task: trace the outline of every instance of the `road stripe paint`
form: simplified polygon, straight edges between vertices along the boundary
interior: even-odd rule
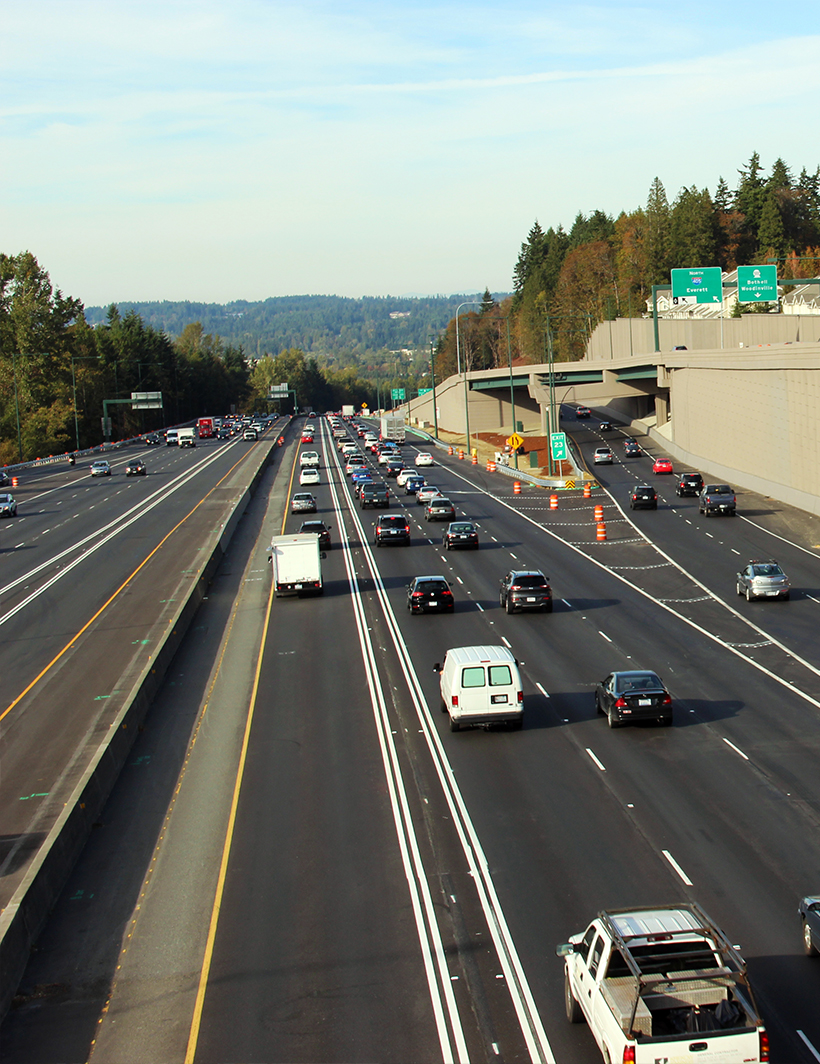
[[[507,638],[502,635],[501,640],[502,638],[502,642],[506,645],[508,649],[512,649],[511,645]]]
[[[727,745],[745,760],[749,761],[750,759],[745,753],[736,746],[726,737],[722,737],[722,741]]]
[[[546,699],[550,697],[548,693],[538,681],[535,685]]]
[[[797,1033],[816,1060],[820,1062],[820,1054],[807,1037],[802,1030],[797,1029]]]
[[[672,856],[669,851],[664,849],[661,852],[682,880],[687,886],[693,886],[692,882],[684,872],[680,866]]]
[[[595,754],[590,748],[585,748],[588,755],[597,767],[602,771],[606,771],[605,767]]]
[[[464,584],[464,582],[461,577],[459,577],[457,576],[456,578],[459,583]]]
[[[476,603],[477,608],[482,612],[486,612],[480,603]]]
[[[510,553],[510,558],[511,556],[514,560],[518,560],[517,556],[511,552]]]
[[[740,555],[740,552],[737,550],[733,548],[731,548],[732,553],[734,553],[738,555]]]
[[[709,538],[714,538],[714,536],[713,535],[709,533],[705,533],[705,535]]]
[[[600,635],[607,641],[611,643],[613,643],[612,642],[611,638],[607,636],[604,632],[599,630],[599,635]]]

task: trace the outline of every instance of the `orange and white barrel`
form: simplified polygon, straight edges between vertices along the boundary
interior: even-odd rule
[[[521,483],[518,481],[514,481],[513,486],[513,491],[516,495],[521,493]]]
[[[549,500],[549,505],[551,510],[558,510],[558,494],[551,494]]]
[[[606,532],[606,524],[602,521],[597,524],[596,537],[597,541],[606,541],[607,537]]]

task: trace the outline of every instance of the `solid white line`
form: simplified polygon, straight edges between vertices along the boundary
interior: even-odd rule
[[[683,882],[688,886],[692,886],[693,883],[683,871],[679,864],[674,859],[669,851],[664,849],[661,852],[680,877]]]
[[[807,1037],[802,1030],[797,1029],[797,1033],[817,1061],[820,1061],[820,1054]]]
[[[601,771],[606,771],[605,767],[590,748],[585,748],[587,753],[592,760]]]
[[[726,744],[740,756],[745,760],[749,761],[750,759],[744,752],[737,747],[726,737],[722,737],[722,741]]]

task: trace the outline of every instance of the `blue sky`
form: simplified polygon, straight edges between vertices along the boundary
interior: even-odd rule
[[[735,188],[737,172],[757,150],[766,171],[780,155],[796,175],[819,166],[820,6],[817,0],[677,2],[517,3],[311,2],[184,0],[0,0],[0,251],[32,250],[57,287],[91,305],[134,299],[251,300],[286,294],[391,295],[510,289],[514,262],[532,224],[570,227],[577,212],[629,210],[644,204],[653,177],[662,179],[671,203],[682,185],[714,189],[721,174]]]

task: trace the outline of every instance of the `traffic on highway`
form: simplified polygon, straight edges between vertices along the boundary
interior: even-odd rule
[[[272,429],[286,439],[269,471],[160,703],[72,880],[48,930],[49,956],[33,956],[20,1003],[3,1026],[9,1061],[41,1059],[45,1043],[88,1052],[92,1061],[391,1060],[594,1062],[675,1060],[734,1061],[729,1039],[744,1027],[743,1061],[820,1061],[814,907],[820,887],[816,766],[820,750],[817,550],[807,517],[681,468],[582,409],[561,411],[580,460],[597,478],[593,491],[562,490],[553,509],[546,491],[464,462],[419,434],[390,446],[366,441],[375,423],[319,416]],[[8,735],[26,733],[27,683],[59,692],[59,676],[42,670],[134,568],[182,519],[254,441],[214,439],[163,459],[161,486],[150,451],[147,477],[120,477],[126,454],[99,483],[79,468],[18,492],[19,515],[0,620],[33,618],[20,674],[4,672]],[[646,913],[706,913],[712,960],[683,965],[687,987],[670,1020],[672,990],[641,997],[642,1029],[620,1014],[587,926],[606,929],[627,959],[616,978],[638,978],[630,966],[646,944],[693,929],[647,924]],[[271,541],[317,536],[320,583],[274,595]],[[162,584],[151,580],[134,625],[116,627],[119,640],[134,648],[161,614]],[[51,1009],[25,987],[78,982],[71,1030],[58,995]],[[606,1023],[584,1001],[583,979],[591,979],[589,1000],[607,1001]],[[30,769],[35,749],[18,744],[15,760]],[[629,910],[645,922],[628,933],[620,914]],[[26,788],[18,775],[3,802]],[[733,979],[716,972],[731,954]],[[38,830],[17,816],[20,836]],[[565,969],[578,976],[568,999]]]

